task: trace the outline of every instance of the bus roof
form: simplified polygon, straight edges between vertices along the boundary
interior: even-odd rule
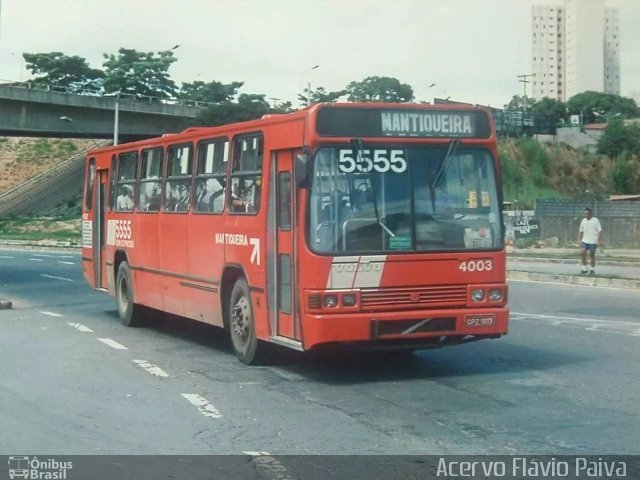
[[[117,145],[97,148],[90,151],[91,154],[109,151],[135,148],[164,143],[167,139],[183,141],[189,141],[196,137],[221,135],[231,130],[238,131],[245,131],[306,118],[312,118],[311,127],[321,136],[344,137],[362,136],[385,137],[391,136],[424,138],[429,137],[488,137],[494,132],[489,109],[478,105],[411,103],[365,102],[350,102],[348,103],[319,103],[310,105],[291,113],[279,114],[267,114],[258,119],[215,126],[194,126],[177,133],[168,133],[161,136]],[[476,116],[471,125],[474,129],[463,135],[447,132],[436,135],[425,134],[425,128],[405,132],[394,129],[394,122],[400,122],[400,130],[407,120],[401,116],[418,112],[447,115],[451,115],[455,112],[473,112]],[[385,132],[378,127],[373,127],[373,123],[376,119],[371,118],[371,113],[376,112],[395,112],[399,117],[390,117],[385,121],[390,122],[390,132]],[[363,122],[361,131],[353,127],[356,122]],[[336,123],[335,119],[340,116],[344,117],[342,121]],[[340,115],[333,115],[329,112],[336,113],[341,110]],[[425,121],[438,120],[427,117]],[[335,127],[326,128],[334,123]],[[410,123],[415,120],[409,118]],[[322,120],[323,115],[327,118]]]

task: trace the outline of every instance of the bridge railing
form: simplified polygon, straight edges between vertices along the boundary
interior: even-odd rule
[[[0,79],[0,86],[19,88],[49,92],[63,93],[72,95],[114,98],[147,103],[160,103],[170,105],[197,107],[205,108],[216,103],[202,101],[182,99],[173,97],[164,97],[123,93],[116,94],[102,90],[97,90],[81,88],[74,88],[29,81],[16,81],[4,79]]]

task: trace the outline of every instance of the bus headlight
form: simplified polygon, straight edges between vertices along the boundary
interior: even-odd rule
[[[503,296],[502,290],[500,289],[490,289],[488,293],[488,297],[489,301],[493,302],[497,302],[502,300]]]
[[[346,294],[342,296],[342,306],[347,307],[353,307],[355,306],[357,302],[357,298],[355,294]]]
[[[485,291],[482,289],[473,289],[471,293],[471,297],[472,301],[477,302],[481,302],[484,300],[485,296]]]
[[[323,299],[323,306],[326,308],[334,308],[336,307],[338,303],[337,296],[335,295],[325,295]]]

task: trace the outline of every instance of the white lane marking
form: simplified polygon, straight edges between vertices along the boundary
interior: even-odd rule
[[[221,412],[217,409],[207,400],[201,396],[196,394],[184,394],[180,394],[193,405],[197,407],[201,414],[208,417],[217,418],[221,418],[222,416]]]
[[[56,313],[47,311],[40,311],[42,314],[54,317],[63,317],[63,315],[61,314]]]
[[[28,260],[32,261],[36,261],[41,262],[43,261],[43,259],[37,258],[31,258]]]
[[[560,320],[573,321],[577,321],[601,323],[622,324],[632,325],[636,326],[640,326],[640,323],[636,322],[625,321],[619,320],[608,320],[593,318],[577,317],[561,316],[534,314],[519,312],[511,312],[512,315],[531,317],[545,319]]]
[[[134,360],[132,361],[148,372],[155,376],[164,378],[168,377],[168,374],[158,367],[145,360]]]
[[[10,256],[0,256],[0,259],[13,259],[16,257]]]
[[[253,456],[252,461],[255,464],[258,471],[262,470],[264,473],[259,477],[265,477],[274,480],[295,480],[295,477],[290,474],[285,464],[278,459],[268,454],[266,455],[259,455]]]
[[[71,265],[75,265],[75,263],[74,262],[64,261],[58,261],[58,263],[62,264]]]
[[[98,338],[98,340],[111,347],[115,349],[123,350],[127,350],[127,347],[111,339],[105,338]]]
[[[593,318],[573,317],[531,314],[512,312],[511,316],[512,320],[535,322],[543,321],[554,326],[566,326],[576,328],[581,328],[587,331],[602,333],[606,333],[623,335],[635,337],[640,337],[640,330],[637,322],[597,319]]]
[[[76,329],[81,332],[86,333],[93,333],[93,330],[82,324],[78,323],[73,323],[67,322],[67,326],[68,325]]]
[[[33,253],[35,254],[31,254],[35,257],[55,258],[59,258],[58,257],[54,255],[45,254],[41,254]]]
[[[256,456],[271,455],[269,452],[263,451],[243,451],[242,453],[249,456]]]
[[[69,282],[75,282],[73,281],[75,280],[62,277],[60,277],[44,274],[40,274],[40,276],[52,279],[61,280]]]

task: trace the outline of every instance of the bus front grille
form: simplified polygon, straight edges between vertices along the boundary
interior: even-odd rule
[[[467,304],[467,288],[463,285],[443,285],[439,286],[410,287],[400,288],[361,289],[361,303],[363,310],[390,310],[398,307],[407,308],[423,308],[444,307],[448,308],[463,307]]]

